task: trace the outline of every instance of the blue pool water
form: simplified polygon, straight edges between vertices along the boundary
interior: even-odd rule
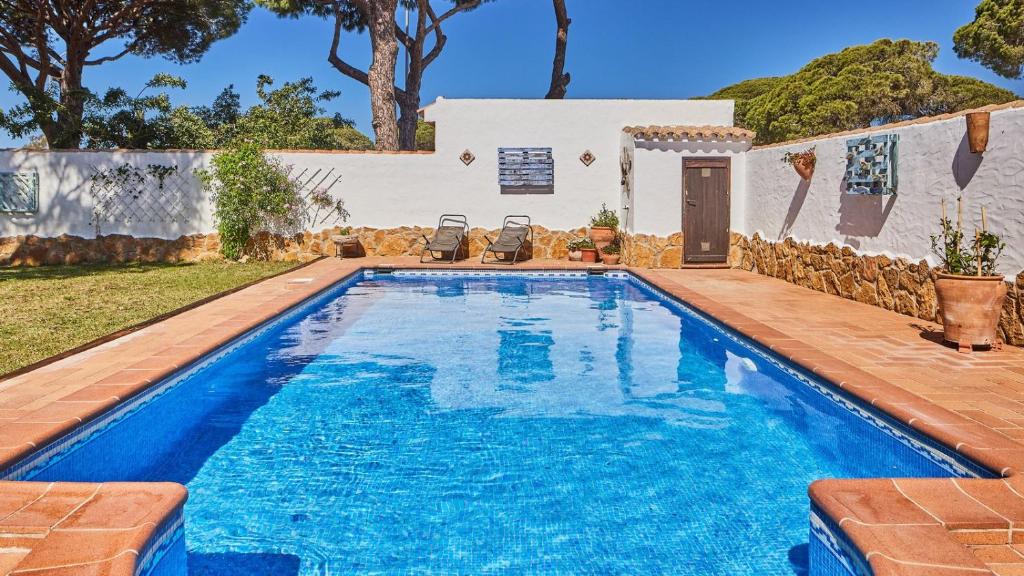
[[[38,480],[137,480],[182,482],[191,490],[185,510],[185,537],[190,575],[479,574],[807,574],[809,483],[824,477],[947,476],[980,473],[933,448],[921,448],[879,425],[726,332],[629,279],[611,278],[377,276],[344,285],[182,379],[140,408],[32,470],[27,477]]]

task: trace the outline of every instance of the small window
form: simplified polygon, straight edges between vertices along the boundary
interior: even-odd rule
[[[554,194],[553,186],[554,182],[552,148],[498,148],[498,176],[501,194]]]

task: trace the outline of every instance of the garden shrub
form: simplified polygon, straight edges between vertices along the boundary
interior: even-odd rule
[[[254,233],[282,225],[292,225],[302,201],[298,184],[289,178],[289,170],[276,158],[265,155],[258,145],[243,141],[213,155],[209,169],[196,171],[204,188],[211,193],[215,208],[214,215],[219,233],[222,253],[229,259],[239,259],[250,238]]]

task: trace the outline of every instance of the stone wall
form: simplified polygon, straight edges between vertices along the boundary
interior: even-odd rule
[[[222,259],[219,237],[216,233],[183,236],[175,240],[114,235],[102,236],[93,239],[64,235],[54,238],[23,236],[0,238],[0,266],[33,266],[90,263],[157,262],[190,262]],[[340,227],[321,231],[286,236],[263,233],[257,235],[244,251],[247,258],[278,261],[307,261],[323,255],[335,256],[335,247],[329,237],[340,232]],[[354,228],[351,233],[358,235],[360,246],[356,255],[381,256],[419,256],[423,246],[423,235],[432,236],[433,228],[409,227],[380,229]],[[534,229],[533,258],[558,259],[567,258],[566,244],[570,240],[587,232],[582,228],[570,232],[549,230],[537,225]],[[479,257],[486,245],[485,234],[495,239],[499,230],[473,228],[469,237],[470,258]]]
[[[751,239],[734,233],[730,261],[736,267],[781,279],[802,286],[933,322],[938,321],[938,309],[934,286],[935,272],[925,260],[916,263],[900,258],[860,255],[848,247],[839,247],[831,243],[824,246],[796,242],[790,238],[780,242],[773,242],[763,239],[756,233]],[[1024,346],[1024,271],[1018,276],[1007,283],[1009,288],[1000,322],[1000,335],[1006,343]]]
[[[683,233],[676,233],[666,237],[644,234],[634,234],[628,235],[624,238],[622,263],[629,266],[648,268],[679,268],[682,262],[683,250]]]

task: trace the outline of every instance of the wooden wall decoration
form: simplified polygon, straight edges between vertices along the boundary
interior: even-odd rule
[[[37,172],[0,172],[0,213],[29,214],[38,212],[39,206],[39,177]]]
[[[846,190],[848,194],[887,195],[896,194],[898,181],[897,169],[898,163],[898,134],[886,134],[884,135],[868,136],[847,140],[847,165],[845,177]]]
[[[553,185],[553,170],[554,166],[551,148],[498,148],[499,183],[503,186]]]

